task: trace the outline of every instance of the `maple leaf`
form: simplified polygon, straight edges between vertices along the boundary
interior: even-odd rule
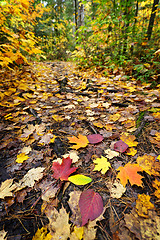
[[[33,187],[35,183],[35,181],[40,181],[38,180],[42,179],[43,175],[43,172],[45,168],[43,167],[36,167],[38,168],[33,168],[29,170],[19,182],[20,183],[15,183],[16,187],[17,185],[16,192],[26,187]]]
[[[48,232],[47,227],[42,227],[40,230],[38,227],[37,233],[36,231],[35,236],[33,236],[32,240],[51,240],[53,236],[49,233]]]
[[[16,162],[19,163],[23,163],[23,161],[27,160],[29,158],[25,153],[21,153],[18,155],[17,156]]]
[[[155,180],[152,184],[152,185],[156,190],[154,193],[154,195],[158,198],[160,198],[160,180],[159,182],[156,178]]]
[[[100,171],[101,169],[101,173],[104,174],[108,171],[109,167],[111,167],[110,163],[108,162],[107,158],[106,158],[102,156],[100,157],[102,158],[98,158],[92,161],[96,164],[96,165],[93,171]]]
[[[121,115],[119,113],[115,113],[117,114],[110,115],[109,119],[111,120],[109,121],[114,121],[115,122],[120,119]]]
[[[13,195],[12,191],[15,190],[16,187],[14,183],[12,186],[13,180],[14,179],[7,179],[6,181],[2,182],[1,186],[0,187],[0,198],[3,199],[6,197],[12,197]]]
[[[95,219],[100,216],[103,211],[103,201],[101,197],[98,193],[94,192],[94,190],[90,189],[83,191],[82,193],[79,200],[79,204],[82,220],[82,225],[80,226],[84,226],[88,221],[90,219],[91,221]]]
[[[115,151],[110,150],[112,149],[107,149],[106,148],[105,153],[107,157],[107,158],[111,159],[115,157],[119,156],[119,153]]]
[[[159,176],[160,168],[160,163],[158,162],[156,162],[156,160],[154,156],[149,155],[145,154],[145,155],[141,157],[139,156],[136,161],[137,161],[138,164],[142,167],[145,172],[146,172],[150,175]]]
[[[132,147],[133,148],[128,148],[126,152],[127,155],[135,156],[137,152],[137,150]]]
[[[51,169],[54,171],[53,178],[58,179],[60,179],[61,181],[65,181],[63,180],[67,181],[70,174],[76,171],[77,167],[72,167],[72,168],[70,167],[72,163],[72,159],[71,161],[70,157],[66,157],[68,158],[64,158],[63,157],[62,162],[60,165],[58,162],[53,162],[53,164]]]
[[[134,135],[130,135],[126,133],[123,133],[120,137],[120,139],[124,142],[130,147],[137,146],[138,144],[138,142],[134,141],[136,138]]]
[[[46,209],[45,213],[46,215],[49,220],[49,229],[51,230],[50,233],[52,235],[52,239],[59,240],[57,239],[65,240],[69,238],[70,236],[70,231],[69,216],[69,212],[68,214],[63,206],[62,207],[59,211],[59,212],[54,208],[53,207],[47,211]]]
[[[124,187],[126,186],[128,179],[130,183],[132,185],[142,186],[142,182],[141,179],[144,178],[137,173],[139,171],[143,171],[142,166],[141,168],[138,164],[134,164],[128,163],[123,167],[119,167],[117,170],[117,171],[121,171],[117,174],[117,178],[119,178],[121,183]]]
[[[108,188],[110,192],[111,197],[114,198],[121,198],[121,197],[126,190],[127,189],[123,187],[123,185],[119,182],[120,181],[116,179],[113,183],[111,182],[106,183],[106,185]]]
[[[148,211],[149,209],[153,209],[155,208],[153,204],[150,202],[150,198],[152,198],[148,195],[142,194],[138,194],[138,199],[136,201],[136,210],[139,216],[143,217],[148,218]]]
[[[76,145],[73,145],[72,148],[77,150],[78,149],[82,147],[86,147],[87,146],[89,142],[86,136],[84,136],[80,134],[79,133],[78,137],[72,136],[74,137],[68,137],[68,139],[70,142],[71,143],[76,143]]]
[[[7,240],[6,235],[8,233],[4,231],[6,230],[1,230],[0,233],[0,239],[3,240]]]

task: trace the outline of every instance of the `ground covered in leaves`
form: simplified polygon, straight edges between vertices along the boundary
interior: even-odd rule
[[[47,239],[76,240],[80,239],[89,240],[96,239],[131,240],[141,239],[160,240],[160,180],[159,176],[160,168],[160,133],[159,129],[160,117],[160,84],[152,90],[150,83],[141,84],[131,77],[129,81],[121,70],[117,70],[105,77],[97,72],[79,72],[72,63],[54,62],[50,63],[34,63],[19,70],[1,70],[0,96],[1,100],[0,113],[1,113],[0,124],[1,141],[0,148],[0,176],[1,180],[0,193],[0,239],[16,240],[27,239]]]

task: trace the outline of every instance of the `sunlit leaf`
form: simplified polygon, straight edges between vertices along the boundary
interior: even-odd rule
[[[93,180],[89,177],[85,176],[81,174],[76,174],[78,175],[75,175],[68,177],[68,180],[76,185],[85,185],[91,182]]]

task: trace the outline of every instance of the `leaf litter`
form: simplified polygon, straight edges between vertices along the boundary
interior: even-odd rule
[[[0,111],[1,115],[0,123],[1,139],[1,176],[0,194],[1,202],[0,207],[1,229],[0,233],[2,237],[11,240],[19,235],[21,239],[87,239],[158,239],[160,232],[159,220],[160,188],[160,181],[159,177],[160,167],[159,157],[160,139],[159,125],[160,121],[159,84],[155,90],[148,88],[148,84],[140,84],[132,79],[132,88],[129,81],[118,78],[114,75],[102,76],[101,73],[90,70],[81,73],[72,63],[57,62],[53,63],[35,63],[20,70],[16,69],[13,71],[1,72],[3,82],[0,86],[2,94]],[[60,82],[64,80],[65,84],[62,89]],[[87,77],[90,81],[90,86],[86,84]]]

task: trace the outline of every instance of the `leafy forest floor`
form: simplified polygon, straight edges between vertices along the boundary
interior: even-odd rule
[[[160,151],[160,84],[152,90],[151,83],[139,83],[135,79],[127,80],[123,71],[119,70],[105,77],[100,73],[91,71],[85,72],[79,71],[73,63],[61,62],[47,62],[45,63],[34,63],[19,70],[1,71],[1,90],[0,94],[1,102],[0,111],[1,115],[0,122],[1,143],[0,148],[0,176],[1,180],[0,195],[0,239],[16,240],[27,239],[53,239],[57,240],[78,239],[90,240],[94,239],[123,240],[141,239],[160,240],[160,234]],[[103,212],[99,208],[95,200],[86,207],[88,224],[83,224],[83,206],[78,207],[80,196],[90,188],[95,197],[100,196],[103,200]],[[67,180],[62,176],[66,170],[65,166],[67,159],[71,159],[72,166],[77,168],[75,174],[80,174],[80,183],[78,178],[73,179],[68,177],[76,169],[68,169]],[[85,183],[83,176],[88,177],[89,181]],[[54,165],[55,160],[60,163]],[[93,217],[95,211],[99,212]]]

